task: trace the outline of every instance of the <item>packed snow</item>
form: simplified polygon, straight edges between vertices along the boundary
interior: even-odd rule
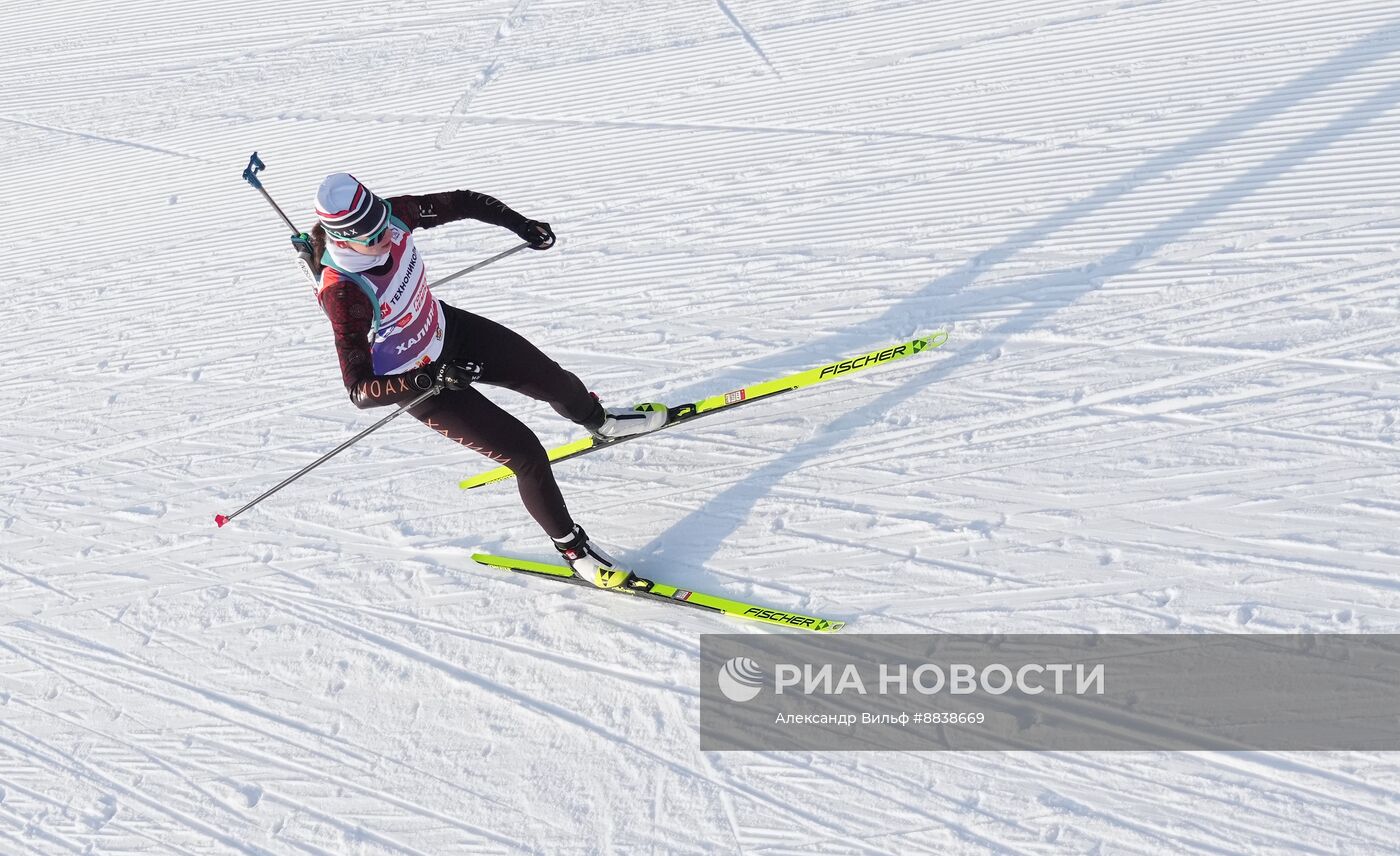
[[[284,224],[239,174],[257,149],[267,190],[305,228],[323,175],[348,169],[381,194],[475,188],[555,227],[558,247],[517,254],[443,287],[438,297],[518,329],[613,403],[690,400],[942,329],[949,343],[916,358],[559,465],[556,472],[576,519],[637,569],[686,587],[851,621],[847,632],[1400,632],[1400,290],[1400,13],[1377,0],[990,0],[969,4],[874,0],[557,0],[216,3],[7,3],[0,43],[0,166],[11,255],[0,276],[13,320],[0,365],[0,852],[7,854],[922,853],[1376,853],[1394,850],[1400,825],[1400,759],[1364,753],[701,753],[697,738],[700,634],[781,630],[519,576],[473,564],[474,550],[548,559],[553,552],[508,482],[464,493],[456,483],[492,463],[402,418],[219,530],[212,523],[384,415],[354,409],[343,391],[328,323],[294,266]],[[516,244],[510,232],[467,221],[420,234],[434,280]],[[552,445],[578,434],[543,403],[490,391]]]

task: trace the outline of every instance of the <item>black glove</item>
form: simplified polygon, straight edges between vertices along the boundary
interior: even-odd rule
[[[465,389],[480,377],[481,365],[464,361],[463,363],[446,363],[432,364],[413,373],[410,380],[414,388],[425,392],[434,388],[458,391]]]
[[[532,249],[539,250],[547,250],[555,244],[555,236],[549,224],[544,222],[527,220],[517,232],[518,236],[529,244]]]
[[[436,385],[451,391],[459,391],[467,388],[481,376],[481,366],[475,363],[465,362],[463,363],[445,363],[436,367],[434,379]]]

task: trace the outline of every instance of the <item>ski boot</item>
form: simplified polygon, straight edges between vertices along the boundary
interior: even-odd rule
[[[630,571],[616,567],[614,560],[592,543],[580,526],[575,525],[569,535],[562,539],[553,539],[556,548],[564,558],[577,576],[601,588],[616,588],[622,586],[631,575]]]
[[[654,431],[664,426],[669,418],[665,405],[655,404],[644,404],[631,408],[605,408],[598,402],[594,413],[583,424],[596,439],[610,440]]]

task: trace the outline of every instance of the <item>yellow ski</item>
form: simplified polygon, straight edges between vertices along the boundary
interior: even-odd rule
[[[632,575],[622,586],[615,588],[596,588],[602,592],[615,592],[703,609],[722,614],[789,628],[818,632],[836,632],[844,628],[845,622],[800,614],[728,599],[678,587],[665,583]],[[471,557],[480,564],[580,585],[590,589],[595,588],[591,583],[576,576],[567,565],[539,562],[509,557],[478,553]]]
[[[638,410],[668,409],[668,420],[661,431],[700,417],[783,393],[844,377],[860,371],[910,357],[944,344],[948,338],[946,332],[938,331],[927,336],[892,345],[781,378],[767,381],[681,405],[642,404],[637,406]],[[567,460],[606,447],[656,433],[651,432],[608,440],[588,436],[553,448],[547,453],[551,462]],[[502,466],[460,481],[461,489],[471,489],[510,478],[514,473],[506,467]]]

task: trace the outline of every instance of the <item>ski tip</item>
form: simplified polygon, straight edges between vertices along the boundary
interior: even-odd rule
[[[228,522],[229,518],[222,514],[216,514],[214,519],[217,527],[221,528]]]

